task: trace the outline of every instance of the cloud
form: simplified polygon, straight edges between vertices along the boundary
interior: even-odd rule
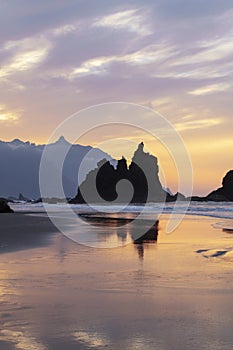
[[[5,44],[3,49],[11,54],[11,56],[5,64],[3,64],[0,70],[0,77],[3,78],[13,74],[17,72],[21,72],[29,70],[35,68],[45,60],[48,54],[51,45],[49,41],[42,37],[38,38],[26,38],[22,40],[16,41],[10,41]]]
[[[121,11],[105,16],[101,17],[93,23],[94,28],[95,27],[106,27],[111,28],[115,30],[128,30],[142,36],[152,34],[152,33],[151,29],[150,29],[145,17],[142,13],[142,9],[132,9],[130,10]]]
[[[174,124],[177,131],[181,132],[189,130],[193,130],[207,128],[221,124],[223,122],[222,119],[218,118],[207,118],[209,119],[192,120],[188,121],[180,122]]]
[[[12,110],[24,107],[23,119],[36,126],[40,118],[49,120],[51,127],[65,115],[79,108],[102,102],[122,100],[144,104],[148,101],[162,101],[158,106],[172,122],[177,121],[184,130],[183,109],[188,106],[195,120],[199,120],[201,115],[205,121],[221,115],[231,120],[232,101],[228,95],[232,84],[233,60],[233,51],[231,43],[233,39],[231,1],[227,0],[208,2],[190,0],[188,4],[183,0],[159,0],[155,2],[151,0],[137,0],[126,3],[121,0],[114,2],[101,0],[95,8],[90,0],[74,2],[70,0],[64,1],[59,0],[56,8],[49,3],[44,6],[37,4],[27,7],[28,0],[24,0],[25,12],[18,7],[7,3],[9,24],[5,28],[3,44],[0,50],[1,67],[0,72],[2,93],[1,100],[6,102]],[[190,120],[186,120],[186,129],[191,127]],[[14,16],[15,22],[9,20],[10,12]],[[174,104],[169,103],[169,99],[174,100]],[[207,108],[208,115],[202,113]],[[194,123],[195,128],[202,125]]]
[[[79,76],[106,73],[110,64],[119,63],[128,64],[132,66],[143,66],[155,63],[161,62],[167,59],[173,55],[172,49],[163,44],[160,45],[153,45],[146,47],[141,50],[129,54],[114,56],[108,56],[98,57],[88,60],[84,62],[78,67],[72,70],[68,77],[69,79],[73,79]]]
[[[232,84],[222,83],[218,83],[220,84],[215,84],[204,86],[194,90],[187,92],[192,95],[197,95],[197,96],[210,94],[215,93],[222,92],[226,90],[231,88],[232,86]]]
[[[113,62],[116,58],[114,56],[110,57],[112,56],[108,57],[99,57],[92,59],[89,60],[81,64],[80,67],[78,67],[72,70],[72,71],[68,76],[69,79],[73,79],[78,76],[83,75],[87,75],[98,74],[106,72],[106,68],[109,63]]]
[[[18,121],[20,115],[19,111],[12,111],[4,104],[0,104],[0,123],[5,122],[9,123],[10,122],[14,122]]]
[[[76,24],[67,24],[60,26],[56,28],[51,31],[52,33],[55,37],[58,36],[62,36],[66,35],[70,33],[76,32],[78,28],[78,25]]]
[[[203,40],[197,43],[193,50],[191,54],[181,57],[171,65],[175,66],[186,65],[190,65],[204,63],[210,63],[214,61],[218,61],[219,60],[228,58],[233,55],[233,47],[232,43],[233,39],[233,32],[225,34],[221,37],[213,40]]]

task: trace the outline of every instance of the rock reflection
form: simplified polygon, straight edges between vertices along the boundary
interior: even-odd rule
[[[154,243],[157,242],[158,234],[158,225],[159,221],[157,220],[154,222],[150,220],[151,221],[147,222],[147,227],[149,223],[149,225],[150,229],[145,232],[145,233],[141,235],[141,232],[143,232],[143,228],[144,222],[142,221],[139,223],[137,223],[137,230],[139,227],[139,233],[137,236],[136,232],[131,233],[134,244],[142,244],[146,242]]]
[[[139,259],[141,259],[141,261],[144,257],[144,245],[142,242],[141,244],[137,244],[136,248],[138,252]]]
[[[135,239],[133,241],[137,250],[139,258],[140,259],[142,260],[144,257],[144,250],[148,243],[157,243],[158,235],[158,219],[147,232],[143,235],[142,236]]]

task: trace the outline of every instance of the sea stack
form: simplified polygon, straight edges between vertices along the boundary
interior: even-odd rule
[[[158,202],[162,202],[167,199],[168,193],[164,191],[160,182],[158,174],[158,162],[156,157],[144,151],[144,145],[142,141],[139,145],[133,156],[131,163],[128,168],[126,160],[124,157],[118,160],[116,168],[108,161],[104,159],[97,164],[97,168],[88,173],[85,180],[83,181],[78,189],[78,192],[75,198],[71,200],[71,203],[101,203],[101,201],[124,203],[128,202],[135,203]]]

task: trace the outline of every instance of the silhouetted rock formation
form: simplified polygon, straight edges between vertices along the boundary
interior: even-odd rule
[[[214,201],[233,201],[233,170],[229,170],[223,179],[222,183],[222,187],[221,187],[216,190],[212,192],[207,196],[207,200]]]
[[[218,189],[213,191],[210,193],[205,197],[201,197],[195,196],[191,197],[191,200],[194,201],[207,201],[226,202],[233,201],[233,170],[229,170],[223,179],[222,182],[222,187],[218,188]]]
[[[168,202],[181,201],[186,201],[187,199],[182,193],[178,192],[174,195],[173,195],[169,193],[167,193],[166,201]]]
[[[12,213],[14,212],[9,206],[5,200],[1,199],[0,202],[0,213]]]
[[[130,165],[128,169],[126,160],[123,156],[117,163],[116,170],[105,158],[97,164],[97,168],[89,172],[84,182],[81,183],[76,197],[69,202],[74,203],[101,203],[101,200],[112,202],[113,201],[120,203],[129,203],[162,202],[168,199],[175,201],[175,196],[172,196],[165,191],[162,187],[158,175],[158,167],[157,158],[152,155],[144,152],[144,145],[142,142],[135,152]]]

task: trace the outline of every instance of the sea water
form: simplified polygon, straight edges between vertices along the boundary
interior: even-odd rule
[[[150,203],[145,206],[139,205],[127,205],[126,207],[114,205],[115,206],[107,206],[112,213],[117,212],[122,208],[122,212],[135,213],[140,213],[143,209],[144,212],[152,215],[169,214],[173,213],[178,215],[187,214],[191,215],[212,217],[216,219],[216,222],[223,226],[226,225],[233,228],[233,206],[233,202],[189,202],[191,203],[183,202],[177,202],[176,204],[172,203]],[[13,203],[11,205],[14,210],[20,212],[25,212],[29,211],[36,212],[41,212],[45,211],[43,203],[32,204],[24,203]],[[83,204],[78,205],[73,204],[69,206],[77,213],[91,212],[91,207]],[[51,210],[56,210],[61,211],[68,206],[62,204],[45,204]],[[106,206],[96,205],[95,207],[101,212],[106,210]],[[217,220],[218,219],[227,219],[227,221],[221,220]]]

